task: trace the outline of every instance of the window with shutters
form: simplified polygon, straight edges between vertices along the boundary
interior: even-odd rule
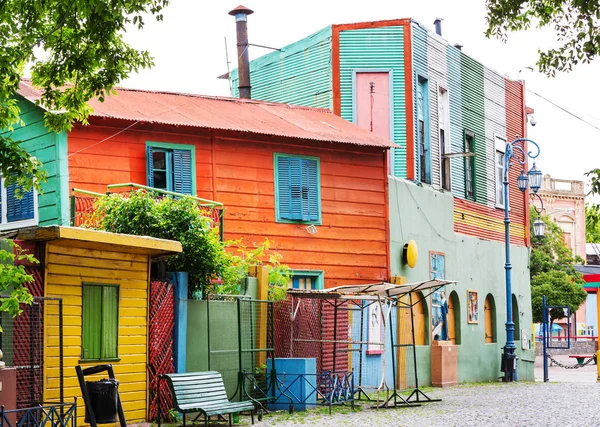
[[[147,185],[154,188],[185,194],[196,195],[195,150],[194,145],[164,143],[156,142],[146,142],[146,149],[147,171]]]
[[[321,223],[320,167],[319,157],[293,156],[275,153],[274,157],[276,221],[281,222],[295,222],[317,224]]]
[[[98,284],[83,283],[83,298],[82,303],[83,307],[82,330],[82,349],[81,360],[100,360],[118,360],[118,345],[119,289],[118,285]]]
[[[23,192],[21,188],[16,184],[12,184],[5,188],[5,182],[3,178],[0,179],[1,191],[0,207],[1,215],[0,230],[15,229],[30,226],[38,225],[38,205],[37,192],[33,189],[30,191]]]
[[[475,155],[466,155],[465,158],[465,189],[466,197],[471,199],[475,199]],[[468,154],[474,153],[474,142],[475,138],[474,133],[465,130],[464,135],[464,152]]]

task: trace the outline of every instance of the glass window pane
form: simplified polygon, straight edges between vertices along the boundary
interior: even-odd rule
[[[156,169],[153,173],[154,179],[154,188],[163,189],[167,189],[167,172],[165,171],[156,171]]]
[[[153,157],[153,165],[154,169],[157,169],[162,170],[166,169],[166,153],[162,151],[153,151],[152,155]]]

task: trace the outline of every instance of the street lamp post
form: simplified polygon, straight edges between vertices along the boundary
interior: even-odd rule
[[[512,382],[516,371],[516,347],[514,341],[514,325],[512,311],[512,284],[511,273],[512,267],[510,259],[510,230],[509,207],[509,183],[508,179],[511,160],[515,160],[524,167],[528,158],[534,159],[537,158],[540,152],[539,146],[532,140],[524,138],[518,138],[513,141],[507,142],[503,160],[503,175],[505,216],[504,220],[505,226],[505,247],[506,261],[505,265],[506,297],[507,317],[505,326],[506,328],[506,342],[502,356],[502,365],[504,373],[503,382]],[[535,167],[535,160],[532,167],[526,174],[523,168],[517,180],[519,189],[523,192],[529,187],[536,194],[541,186],[542,180],[542,172]],[[532,143],[536,150],[535,152],[524,150],[525,142]],[[534,232],[537,236],[539,231],[543,235],[543,227],[539,224],[534,224]]]

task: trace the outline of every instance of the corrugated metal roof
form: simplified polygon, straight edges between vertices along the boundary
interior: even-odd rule
[[[259,101],[233,98],[204,96],[191,94],[138,90],[115,88],[116,95],[106,96],[104,103],[94,99],[89,102],[94,111],[92,117],[112,118],[132,121],[244,132],[316,141],[342,143],[386,148],[395,147],[394,143],[365,130],[335,115],[328,110]],[[30,81],[22,79],[19,94],[33,103],[41,98],[41,92],[32,87]]]

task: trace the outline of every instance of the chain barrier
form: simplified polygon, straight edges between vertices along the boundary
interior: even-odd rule
[[[549,355],[547,355],[547,356],[553,364],[555,364],[560,367],[567,369],[576,369],[581,368],[587,365],[595,359],[595,356],[591,358],[585,362],[581,364],[577,363],[576,365],[566,365],[556,360]]]

